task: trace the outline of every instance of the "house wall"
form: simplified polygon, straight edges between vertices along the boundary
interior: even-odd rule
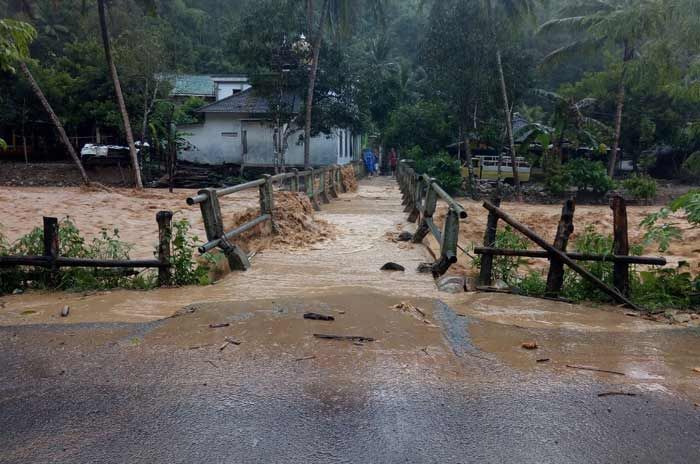
[[[274,166],[273,128],[268,121],[235,119],[231,114],[206,113],[204,125],[191,125],[178,127],[190,145],[186,150],[181,151],[179,158],[183,160],[197,163],[214,165],[228,163],[238,164],[245,160],[245,165],[262,166]],[[315,166],[322,166],[334,164],[344,165],[358,158],[360,151],[360,137],[345,129],[335,129],[331,135],[321,134],[312,138],[311,149],[311,163]],[[285,158],[285,165],[300,167],[304,165],[304,145],[297,142],[304,131],[296,131],[288,138],[288,148]],[[244,137],[247,142],[247,153],[243,155],[243,145]]]
[[[241,121],[233,119],[228,114],[206,113],[205,118],[205,123],[200,125],[183,125],[178,127],[179,131],[183,133],[183,138],[189,143],[188,147],[180,152],[180,159],[196,163],[209,164],[240,163],[242,150],[241,135]]]
[[[216,99],[217,101],[230,96],[238,92],[251,88],[251,86],[244,82],[222,82],[216,81]]]

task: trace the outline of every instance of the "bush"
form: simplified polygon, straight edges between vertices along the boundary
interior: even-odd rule
[[[622,184],[625,190],[636,199],[641,200],[652,200],[656,197],[657,191],[657,184],[654,179],[647,175],[635,175],[625,180],[624,180]]]
[[[19,288],[52,288],[73,291],[98,290],[117,288],[148,289],[156,286],[156,274],[152,271],[145,271],[135,276],[122,273],[118,270],[83,268],[60,268],[56,279],[51,279],[48,271],[29,267],[0,268],[0,294],[7,293]],[[59,254],[64,257],[111,260],[128,260],[132,246],[120,240],[118,228],[111,231],[103,229],[99,236],[88,243],[75,225],[68,217],[59,222]],[[196,246],[195,239],[188,234],[190,224],[185,219],[174,222],[173,251],[173,280],[176,285],[208,284],[208,266],[197,264],[193,259],[193,251]],[[43,255],[43,228],[37,227],[10,245],[0,232],[0,255]]]
[[[519,281],[518,288],[521,294],[527,296],[539,297],[545,295],[547,282],[543,275],[538,272],[532,271]]]
[[[682,166],[681,171],[683,178],[688,180],[697,182],[700,177],[700,152],[694,152],[685,160]]]
[[[521,257],[503,256],[494,256],[492,269],[494,280],[501,280],[511,287],[517,286],[519,283],[518,271],[520,266],[527,261]],[[493,248],[507,248],[521,250],[526,250],[528,247],[528,240],[518,233],[514,232],[510,226],[506,227],[497,231]],[[473,260],[473,266],[479,268],[481,265],[481,257],[478,257]]]
[[[637,277],[631,280],[633,300],[641,302],[649,309],[666,308],[688,309],[699,304],[693,299],[693,295],[700,291],[700,278],[693,279],[692,275],[683,269],[684,265],[674,269],[657,269],[639,272]]]
[[[462,184],[461,167],[459,161],[452,158],[444,151],[434,156],[428,157],[416,163],[416,167],[418,172],[426,174],[434,178],[437,182],[447,193],[452,194],[456,193],[461,188]]]
[[[600,194],[604,194],[613,189],[615,185],[613,180],[607,175],[607,171],[602,162],[596,162],[585,159],[575,159],[566,164],[565,170],[570,185],[577,187],[579,191],[590,190]]]

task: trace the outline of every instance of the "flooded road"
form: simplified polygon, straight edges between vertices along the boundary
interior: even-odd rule
[[[0,463],[174,462],[307,462],[312,463],[407,462],[465,463],[654,462],[695,463],[700,460],[700,381],[700,329],[664,325],[626,316],[616,308],[594,308],[508,295],[438,293],[431,277],[415,272],[418,263],[432,260],[425,247],[392,242],[386,234],[414,227],[405,223],[397,189],[388,179],[363,181],[358,193],[343,195],[319,215],[337,228],[337,238],[297,251],[269,250],[255,256],[252,271],[230,275],[214,286],[139,292],[106,292],[90,295],[29,293],[0,300]],[[406,273],[386,273],[378,270],[388,260],[406,266]],[[365,337],[375,341],[319,339],[314,334]],[[335,321],[315,321],[302,318],[307,311],[333,316]],[[72,306],[69,318],[57,317],[64,303]],[[524,350],[521,343],[535,341],[539,349]],[[583,370],[566,366],[591,367],[611,372]]]

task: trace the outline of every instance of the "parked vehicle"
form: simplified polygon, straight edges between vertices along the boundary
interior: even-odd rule
[[[472,158],[474,174],[477,179],[488,181],[498,181],[499,161],[499,156],[477,156]],[[529,182],[531,174],[531,167],[524,157],[516,157],[516,166],[520,182]],[[512,162],[510,156],[501,156],[500,178],[506,182],[513,182]],[[465,165],[461,170],[463,177],[468,177],[468,169]]]

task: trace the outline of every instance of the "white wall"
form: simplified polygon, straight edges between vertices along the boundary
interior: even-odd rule
[[[204,164],[240,163],[244,160],[246,165],[274,166],[273,128],[269,122],[261,121],[236,119],[230,114],[207,113],[204,125],[191,125],[178,127],[192,147],[181,152],[179,158],[186,161]],[[360,137],[345,129],[335,129],[331,135],[319,134],[311,139],[311,163],[315,166],[335,164],[344,165],[359,157],[360,149]],[[285,165],[302,167],[304,163],[304,144],[298,144],[299,136],[304,133],[300,129],[289,136]],[[243,158],[243,134],[245,130],[248,150]]]
[[[183,137],[191,146],[181,152],[179,158],[183,160],[197,163],[208,164],[240,163],[242,150],[241,133],[241,121],[232,119],[228,114],[206,113],[205,118],[205,123],[201,125],[183,125],[178,127],[179,131],[183,133]]]
[[[252,88],[249,84],[242,82],[220,82],[216,81],[216,99],[217,101],[230,96],[234,94],[234,91],[238,92]]]

